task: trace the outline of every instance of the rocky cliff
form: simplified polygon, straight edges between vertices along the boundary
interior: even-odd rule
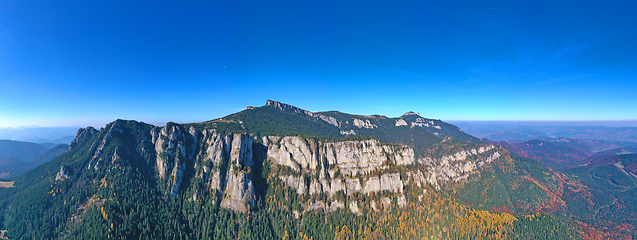
[[[437,159],[429,157],[415,157],[413,149],[407,146],[392,144],[382,144],[377,139],[349,141],[319,141],[309,138],[294,136],[278,137],[277,136],[263,137],[263,142],[267,147],[267,160],[275,165],[291,169],[287,173],[277,176],[283,184],[295,190],[298,195],[323,196],[327,201],[318,201],[312,202],[305,207],[306,212],[321,209],[331,211],[348,206],[353,213],[360,213],[361,206],[356,200],[347,205],[337,196],[340,192],[347,197],[359,193],[369,196],[389,192],[398,196],[396,203],[401,206],[407,203],[403,192],[407,185],[413,185],[418,199],[422,199],[429,188],[439,189],[441,184],[462,181],[485,165],[498,158],[499,154],[493,145],[486,145],[471,149],[459,151]],[[392,204],[392,200],[385,197],[372,197],[374,204],[369,206],[377,210],[381,209],[381,205]]]
[[[305,202],[303,211],[325,210],[331,212],[345,207],[358,215],[364,207],[382,211],[389,204],[406,205],[408,200],[405,195],[405,187],[410,186],[415,197],[421,200],[425,197],[428,189],[439,189],[442,184],[464,180],[484,166],[499,157],[498,150],[492,145],[478,145],[474,148],[460,150],[440,156],[416,156],[412,147],[400,144],[383,144],[376,138],[355,140],[321,139],[298,136],[264,136],[259,139],[248,134],[221,134],[215,129],[198,129],[193,126],[186,127],[172,122],[163,127],[151,127],[147,137],[153,148],[143,148],[143,156],[149,156],[159,180],[167,185],[166,192],[174,198],[199,184],[190,200],[196,200],[203,191],[217,196],[220,207],[242,212],[249,210],[255,199],[253,170],[255,161],[264,162],[279,170],[272,175],[284,186],[294,190],[299,196],[319,196],[321,200]],[[80,142],[90,136],[100,134],[92,141],[91,148],[94,153],[88,165],[89,169],[98,170],[105,161],[104,150],[112,138],[124,133],[119,126],[120,122],[116,121],[99,132],[91,128],[80,130],[75,142]],[[362,194],[373,200],[364,205],[353,195]],[[357,125],[363,128],[374,128],[369,121],[360,120]],[[115,163],[120,156],[116,148],[110,157],[110,163]],[[256,146],[266,150],[264,156],[253,155]],[[394,200],[381,195],[386,192],[398,197]],[[295,110],[289,106],[272,103],[276,107]],[[192,178],[188,186],[182,186],[185,178]],[[396,126],[404,126],[406,122],[398,120]],[[192,177],[185,174],[192,173]]]

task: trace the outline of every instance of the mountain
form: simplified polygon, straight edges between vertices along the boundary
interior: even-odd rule
[[[72,141],[77,130],[80,126],[64,127],[50,127],[28,126],[30,127],[8,128],[0,128],[0,139],[4,139],[18,141],[40,143],[45,143],[68,144]]]
[[[69,145],[64,144],[60,144],[55,147],[48,149],[41,145],[34,143],[22,142],[7,140],[0,140],[0,178],[7,179],[13,178],[22,174],[29,170],[57,157],[69,149]]]
[[[60,144],[56,146],[41,154],[37,157],[28,162],[33,167],[35,167],[47,162],[68,151],[69,149],[69,145],[65,144]]]
[[[625,147],[620,147],[608,150],[598,152],[593,155],[600,156],[609,155],[613,155],[630,154],[637,153],[637,146],[629,146]]]
[[[0,158],[13,158],[18,159],[24,161],[29,161],[33,159],[39,155],[47,151],[48,149],[41,145],[35,143],[15,141],[9,140],[0,140]]]
[[[440,137],[450,136],[456,139],[468,142],[475,143],[488,143],[483,140],[463,132],[460,128],[451,124],[443,122],[444,121],[434,119],[430,119],[421,117],[419,113],[415,113],[410,111],[406,113],[399,118],[409,121],[408,122],[402,123],[397,122],[397,124],[403,124],[407,123],[412,127],[416,126],[420,127],[437,136]]]
[[[584,166],[567,170],[565,174],[577,180],[578,184],[574,184],[566,188],[564,194],[574,219],[590,224],[596,224],[605,229],[628,232],[633,231],[634,225],[637,220],[637,184],[637,155],[633,154],[624,154],[626,155],[602,156],[597,156],[591,162]]]
[[[46,148],[47,149],[51,149],[61,144],[51,143],[37,143],[39,144]]]
[[[596,140],[588,140],[561,138],[541,138],[518,143],[513,143],[501,142],[502,146],[522,156],[531,158],[556,169],[563,169],[582,164],[586,162],[588,158],[596,154],[602,153],[606,151],[614,151],[608,149],[624,149],[619,147],[635,145],[637,143],[627,142],[620,142]]]
[[[637,127],[615,127],[592,125],[586,126],[582,126],[583,123],[573,122],[570,123],[566,122],[457,122],[455,123],[467,132],[481,138],[486,138],[495,141],[526,141],[541,138],[560,138],[609,141],[620,142],[628,142],[637,143]]]
[[[8,179],[24,173],[30,169],[32,169],[31,168],[30,164],[15,158],[0,158],[0,179]]]
[[[583,236],[603,238],[630,236],[630,230],[600,228],[607,225],[581,218],[570,218],[578,201],[566,198],[571,189],[582,184],[577,173],[569,175],[553,170],[534,160],[516,155],[498,146],[464,134],[452,125],[410,114],[395,118],[376,115],[366,116],[334,112],[311,112],[275,101],[267,101],[263,107],[250,107],[238,113],[206,122],[185,124],[168,123],[163,127],[130,120],[117,120],[98,130],[91,127],[80,129],[67,152],[16,178],[12,188],[0,188],[0,204],[4,217],[1,225],[10,239],[49,239],[53,238],[100,239],[286,239],[411,238],[535,238],[578,239]]]

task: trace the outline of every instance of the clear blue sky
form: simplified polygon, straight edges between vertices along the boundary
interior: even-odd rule
[[[38,124],[42,126],[89,125],[99,126],[119,118],[162,124],[167,121],[196,122],[218,118],[241,110],[248,106],[261,106],[270,98],[314,111],[338,110],[349,113],[399,116],[410,109],[427,117],[448,120],[637,120],[637,2],[631,1],[418,1],[274,1],[172,1],[160,3],[153,1],[51,1],[5,0],[0,2],[0,127]]]

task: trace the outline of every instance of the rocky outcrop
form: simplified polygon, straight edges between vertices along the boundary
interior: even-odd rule
[[[420,202],[427,195],[427,185],[438,190],[443,183],[456,182],[466,179],[485,165],[501,157],[494,145],[479,145],[475,148],[455,152],[436,159],[429,157],[416,158],[411,147],[400,145],[393,145],[381,144],[378,140],[334,141],[323,142],[296,136],[264,137],[263,141],[268,149],[267,158],[274,164],[291,168],[295,174],[278,176],[282,183],[295,191],[298,195],[325,195],[327,200],[336,202],[340,192],[346,196],[352,196],[358,193],[368,196],[378,196],[382,193],[390,192],[397,195],[394,205],[402,208],[408,204],[404,191],[405,187],[409,184],[414,184],[417,198]],[[322,202],[315,202],[305,207],[306,211],[321,209],[328,211],[334,211],[338,206],[342,208],[346,206],[354,213],[358,213],[360,209],[358,203],[350,202],[340,205],[332,203],[329,207]],[[371,205],[372,209],[379,210],[390,208],[392,204],[391,198],[372,198]],[[400,166],[406,166],[411,169],[404,172],[396,172],[389,167],[393,165]]]
[[[251,168],[253,167],[252,151],[253,143],[253,139],[248,135],[243,134],[239,135],[233,135],[230,155],[230,169],[228,170],[227,177],[226,187],[224,191],[224,197],[221,203],[221,207],[243,212],[247,211],[246,203],[252,204],[254,200],[254,188],[252,182]]]
[[[287,136],[280,139],[277,137],[270,137],[264,141],[270,143],[268,147],[267,158],[278,164],[287,166],[297,171],[301,171],[301,168],[310,169],[316,169],[319,164],[318,157],[319,154],[317,144],[314,140],[295,136],[293,137]]]
[[[91,147],[91,151],[94,151],[94,154],[89,163],[87,168],[90,169],[92,166],[96,170],[98,170],[102,160],[101,156],[105,147],[110,139],[113,137],[113,134],[120,134],[124,132],[118,128],[119,122],[122,120],[118,120],[106,126],[107,129],[105,129],[106,133],[101,140],[97,139],[94,141]]]
[[[413,121],[411,124],[412,128],[413,126],[417,126],[426,128],[430,127],[435,128],[440,130],[441,128],[441,127],[434,124],[436,123],[432,120],[431,120],[424,118],[420,117],[416,119],[414,123]]]
[[[68,173],[65,172],[65,170],[64,166],[61,166],[60,170],[56,175],[55,179],[56,181],[59,180],[64,180],[69,178]]]
[[[479,168],[499,158],[501,156],[492,144],[474,149],[459,151],[454,154],[445,156],[439,159],[424,158],[419,160],[419,163],[430,166],[429,170],[432,172],[428,173],[440,184],[451,181],[456,182],[466,179]]]
[[[354,130],[351,130],[347,131],[340,131],[340,134],[343,135],[348,136],[352,135],[353,136],[357,135],[355,131]]]
[[[76,137],[71,143],[69,147],[69,151],[83,140],[88,139],[94,136],[98,131],[92,127],[88,126],[90,127],[84,128],[80,128],[77,133],[76,136]]]
[[[209,192],[217,193],[221,198],[220,205],[225,208],[237,211],[244,212],[249,209],[248,205],[254,202],[254,190],[251,170],[253,166],[253,138],[245,134],[238,134],[222,136],[214,130],[208,129],[199,134],[201,146],[199,153],[196,157],[196,161],[202,165],[199,175],[200,180]]]
[[[415,157],[413,149],[409,147],[401,145],[391,145],[381,144],[377,139],[355,141],[317,142],[312,139],[308,139],[296,136],[287,136],[282,138],[276,137],[264,137],[263,141],[267,144],[268,151],[266,156],[274,163],[289,167],[296,171],[306,170],[313,171],[320,167],[322,169],[339,169],[341,174],[350,175],[355,176],[359,174],[366,174],[376,170],[383,169],[389,160],[398,165],[407,165],[415,163]],[[335,170],[329,172],[330,176],[335,175]]]
[[[391,174],[385,174],[380,177],[372,177],[368,179],[363,190],[364,193],[368,194],[374,192],[388,191],[395,192],[402,192],[404,184],[400,177],[399,173],[393,173]]]
[[[228,172],[228,176],[227,185],[224,192],[224,197],[221,203],[221,207],[241,212],[244,212],[248,210],[246,203],[253,203],[254,199],[254,191],[252,181],[250,175],[243,172],[232,169],[232,170]]]
[[[277,101],[267,100],[265,106],[271,106],[280,110],[285,111],[291,111],[297,113],[303,114],[319,119],[328,123],[329,124],[340,128],[341,124],[341,122],[337,119],[333,117],[320,114],[312,112],[290,105],[282,103]]]
[[[291,175],[287,176],[279,176],[279,179],[288,186],[295,190],[297,194],[303,195],[307,194],[312,195],[321,194],[325,194],[330,197],[334,197],[338,192],[342,192],[346,195],[349,196],[355,193],[362,193],[368,195],[375,193],[379,193],[386,191],[397,193],[402,193],[406,184],[411,179],[402,179],[398,173],[387,173],[380,176],[370,176],[362,178],[334,178],[329,180],[325,179],[312,179],[308,182],[304,177]],[[418,171],[414,171],[418,177],[413,179],[421,188],[427,184],[431,184],[428,179],[422,176],[422,172]]]
[[[400,119],[396,120],[395,126],[399,127],[400,126],[408,126],[408,123],[403,119]]]
[[[353,124],[358,127],[360,128],[373,129],[379,127],[373,124],[368,120],[363,120],[355,118],[353,120]]]
[[[176,196],[179,191],[184,175],[188,161],[192,161],[194,154],[197,149],[198,137],[199,133],[195,129],[191,127],[187,133],[181,126],[173,123],[169,123],[163,128],[156,127],[151,130],[150,134],[155,147],[156,154],[155,169],[161,179],[169,176],[170,191],[170,195]]]

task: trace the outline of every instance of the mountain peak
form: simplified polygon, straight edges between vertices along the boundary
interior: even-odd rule
[[[420,113],[416,113],[412,111],[410,111],[406,113],[402,116],[407,116],[412,115],[421,116]]]
[[[282,104],[280,102],[271,100],[267,100],[265,105],[263,106],[273,106],[278,104]]]
[[[288,110],[290,110],[301,113],[309,112],[309,111],[287,104],[279,102],[280,101],[267,100],[265,105],[263,106],[270,106],[278,109],[283,111]]]
[[[328,123],[329,124],[340,128],[341,124],[341,122],[337,119],[333,117],[320,114],[305,110],[288,104],[282,103],[277,101],[267,100],[265,105],[263,106],[270,106],[278,109],[282,111],[290,111],[310,116],[315,118],[320,119]]]

